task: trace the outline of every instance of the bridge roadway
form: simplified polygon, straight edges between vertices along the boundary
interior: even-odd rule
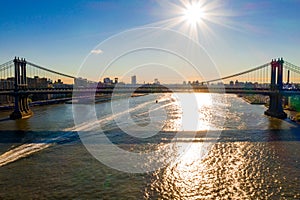
[[[54,88],[42,88],[36,89],[18,90],[17,92],[13,90],[0,90],[0,95],[15,95],[16,93],[20,95],[24,94],[72,94],[74,93],[78,95],[81,94],[87,94],[100,93],[104,94],[119,93],[189,93],[193,92],[200,93],[217,93],[224,94],[222,93],[233,94],[253,94],[266,95],[277,94],[279,93],[284,96],[293,96],[300,95],[300,89],[286,90],[274,91],[269,88],[244,88],[222,87],[197,87],[193,88],[185,87],[175,87],[163,88],[159,87],[155,88],[151,87],[141,87],[137,88],[127,87],[119,87],[117,88],[109,87],[107,88],[97,88],[97,90],[94,88],[78,88],[74,89],[68,88],[64,89],[62,88],[58,89]]]

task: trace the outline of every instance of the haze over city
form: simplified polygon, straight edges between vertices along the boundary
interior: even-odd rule
[[[299,63],[299,57],[298,53],[300,29],[298,23],[299,17],[299,1],[295,0],[279,1],[240,1],[236,0],[216,1],[200,1],[200,6],[201,15],[195,17],[191,8],[191,13],[185,13],[184,8],[189,7],[185,3],[178,1],[135,0],[129,1],[85,1],[81,0],[53,1],[32,1],[2,1],[0,9],[0,41],[1,45],[0,60],[10,60],[15,56],[21,56],[47,67],[73,75],[77,74],[80,67],[88,55],[105,55],[104,50],[95,48],[98,44],[115,35],[134,28],[147,27],[169,28],[189,36],[200,44],[214,63],[222,76],[227,75],[269,62],[273,58],[283,57],[293,63]],[[153,82],[154,78],[158,78],[163,82],[182,82],[181,78],[163,76],[157,77],[153,74],[138,74],[138,82]],[[129,57],[116,64],[107,76],[122,76],[122,70],[131,65]],[[181,62],[172,63],[171,67],[177,68],[184,67]],[[86,72],[87,79],[92,76],[95,72],[91,70]],[[197,80],[197,76],[187,74],[189,80]],[[200,19],[194,23],[190,20],[194,17]],[[165,59],[161,54],[157,61]],[[125,46],[132,41],[123,41]],[[117,48],[119,44],[115,44],[112,48]],[[94,65],[94,69],[103,67]],[[131,74],[126,79],[129,83]],[[133,57],[131,61],[137,59]]]

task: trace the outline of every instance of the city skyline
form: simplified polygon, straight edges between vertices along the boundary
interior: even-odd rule
[[[179,1],[81,1],[56,1],[42,2],[28,1],[16,2],[12,1],[2,2],[0,23],[1,31],[0,43],[2,44],[0,59],[4,62],[11,59],[16,55],[23,56],[40,64],[70,74],[75,75],[88,54],[96,55],[103,53],[100,49],[94,49],[97,44],[114,35],[129,29],[146,26],[167,27],[166,21],[178,17],[176,10],[176,5],[182,6]],[[227,75],[237,71],[241,71],[264,63],[272,58],[283,57],[293,63],[299,63],[297,55],[297,48],[300,43],[298,36],[300,31],[298,24],[299,15],[297,11],[299,7],[297,0],[281,1],[243,1],[229,0],[227,1],[199,1],[207,5],[207,20],[203,19],[205,25],[199,27],[198,37],[199,42],[208,53],[222,75]],[[122,76],[122,72],[112,70],[107,76]],[[149,76],[144,78],[139,75],[146,82],[155,78],[162,80],[167,78]],[[188,34],[180,25],[169,28]],[[195,80],[200,78],[187,74],[188,79]],[[117,68],[123,68],[122,63],[118,63]],[[178,68],[171,63],[170,67]],[[13,15],[7,14],[15,11]],[[123,66],[126,68],[126,61]]]

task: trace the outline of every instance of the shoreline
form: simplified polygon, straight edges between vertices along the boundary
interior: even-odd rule
[[[97,97],[90,99],[92,98],[73,99],[69,99],[71,100],[64,102],[67,104],[87,104],[100,103],[110,101],[112,100],[111,95],[103,95],[101,96],[95,96]],[[144,96],[149,94],[144,94],[134,93],[130,96],[133,98],[135,97],[139,97]],[[121,99],[125,97],[127,97],[127,95],[121,95],[113,98],[113,100]]]
[[[31,107],[48,105],[52,105],[66,103],[64,104],[81,103],[97,103],[106,102],[111,100],[111,95],[105,95],[101,96],[96,96],[94,100],[82,98],[85,101],[80,101],[80,99],[75,99],[75,101],[77,100],[78,102],[72,102],[74,99],[72,99],[72,97],[58,99],[54,99],[37,101],[29,103],[30,108]],[[0,106],[0,111],[2,111],[13,110],[14,106],[13,104],[9,105],[4,105]],[[138,97],[148,95],[146,94],[135,94],[135,93],[130,96],[132,97]],[[113,99],[120,99],[125,97],[123,96],[121,96],[119,97]]]
[[[36,106],[51,105],[63,103],[67,101],[73,99],[71,98],[63,98],[61,99],[57,99],[45,100],[37,101],[29,103],[29,106],[33,107]],[[12,110],[14,107],[14,105],[3,105],[5,106],[0,106],[0,111],[3,110]]]
[[[266,105],[267,103],[267,102],[264,96],[252,95],[248,96],[250,95],[238,95],[238,97],[242,98],[244,101],[252,105]]]
[[[267,102],[262,101],[262,98],[254,95],[250,96],[244,95],[237,95],[246,102],[252,105],[265,105],[263,106],[267,107]],[[298,116],[300,112],[295,111],[290,109],[291,108],[285,108],[284,110],[287,115],[288,115],[287,119],[288,119],[295,123],[300,124],[300,121],[297,121],[297,114]]]
[[[84,104],[99,103],[106,102],[111,100],[111,95],[103,95],[101,96],[95,97],[95,99],[89,99],[81,98],[84,100],[77,99],[73,99],[70,97],[66,98],[56,99],[37,101],[29,103],[29,106],[33,107],[36,106],[52,105],[65,103],[66,104]],[[288,119],[295,123],[300,124],[300,121],[297,121],[297,116],[300,112],[295,111],[288,109],[284,109],[288,116],[287,119]],[[266,102],[258,102],[255,100],[256,98],[251,97],[251,99],[246,97],[249,97],[247,96],[242,95],[238,95],[236,96],[242,99],[246,102],[252,105],[265,105],[266,107]],[[0,111],[4,111],[13,110],[14,106],[15,105],[2,105],[4,106],[0,106]],[[133,97],[139,97],[144,96],[149,94],[134,93],[130,96]],[[114,98],[115,100],[124,98],[124,94]],[[250,101],[253,100],[255,101]]]
[[[288,110],[285,110],[285,111],[288,115],[288,119],[295,123],[296,123],[300,125],[300,119],[298,122],[297,120],[297,116],[298,114],[298,117],[300,112]]]

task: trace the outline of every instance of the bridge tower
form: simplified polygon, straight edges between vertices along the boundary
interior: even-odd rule
[[[284,62],[282,58],[277,60],[272,60],[271,65],[271,86],[270,84],[271,94],[269,95],[270,99],[269,104],[269,109],[264,113],[269,116],[278,118],[283,119],[287,118],[287,114],[283,111],[281,90],[283,89],[283,66]]]
[[[12,114],[10,115],[10,119],[18,119],[27,118],[31,116],[32,116],[33,112],[30,110],[28,102],[28,94],[25,93],[28,88],[26,72],[26,60],[24,59],[15,58],[14,61],[15,78],[14,81],[14,110]]]

